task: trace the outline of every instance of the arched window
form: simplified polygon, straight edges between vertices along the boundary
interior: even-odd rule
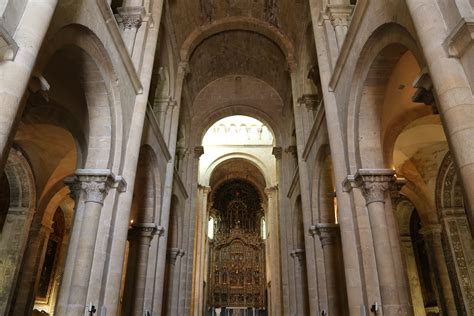
[[[265,217],[262,217],[261,220],[261,237],[264,241],[267,237],[267,227]]]
[[[208,238],[212,240],[213,238],[214,240],[214,235],[215,229],[214,231],[215,225],[215,219],[211,216],[210,218],[209,216],[208,227]]]

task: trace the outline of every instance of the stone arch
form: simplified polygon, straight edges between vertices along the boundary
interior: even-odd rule
[[[290,69],[294,69],[296,64],[295,59],[295,51],[292,41],[283,33],[279,29],[272,25],[259,19],[248,17],[226,17],[209,24],[207,24],[195,29],[186,39],[180,49],[180,55],[181,61],[189,61],[190,57],[197,46],[207,38],[213,35],[230,30],[240,30],[256,32],[268,38],[277,44],[286,57]]]
[[[204,136],[208,129],[216,122],[223,118],[235,115],[240,115],[249,116],[258,119],[268,127],[274,138],[274,144],[280,144],[282,140],[281,132],[276,121],[271,118],[271,116],[257,108],[249,105],[240,104],[238,105],[226,106],[211,112],[204,113],[193,120],[200,123],[196,127],[199,132],[195,134],[195,144],[201,144]]]
[[[12,148],[8,157],[4,172],[9,186],[9,203],[5,220],[2,229],[0,243],[0,274],[2,277],[2,281],[0,285],[0,314],[6,314],[12,302],[13,295],[25,249],[29,230],[36,206],[36,193],[35,180],[29,163],[20,151]]]
[[[45,41],[46,45],[38,59],[34,73],[44,74],[63,52],[75,60],[68,65],[75,71],[87,104],[86,110],[88,123],[85,127],[87,143],[87,147],[84,152],[83,168],[106,168],[110,169],[121,156],[122,113],[120,103],[119,81],[112,62],[104,46],[94,32],[82,25],[76,24],[70,24],[62,28]]]
[[[376,29],[367,41],[362,50],[353,75],[348,109],[346,114],[348,137],[348,151],[356,154],[350,158],[350,164],[357,169],[362,168],[381,168],[386,166],[382,149],[383,143],[380,119],[387,84],[393,69],[403,54],[408,51],[413,54],[420,68],[425,65],[415,40],[405,28],[395,23],[387,23]]]

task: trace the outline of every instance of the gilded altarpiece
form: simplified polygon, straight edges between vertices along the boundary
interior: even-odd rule
[[[210,263],[209,279],[210,283],[208,299],[209,306],[220,307],[265,308],[266,304],[265,289],[265,245],[261,235],[261,220],[264,214],[261,204],[261,200],[257,191],[251,184],[238,180],[234,180],[221,186],[214,195],[213,204],[211,214],[215,219],[215,225],[216,233],[210,247]]]

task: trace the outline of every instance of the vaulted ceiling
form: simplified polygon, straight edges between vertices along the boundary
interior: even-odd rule
[[[298,50],[299,43],[304,40],[304,34],[310,20],[309,13],[308,1],[298,0],[169,0],[168,5],[169,22],[171,20],[176,45],[180,51],[180,61],[188,61],[190,72],[187,78],[188,91],[193,108],[197,96],[208,86],[222,78],[230,76],[239,76],[252,77],[263,81],[278,93],[285,106],[291,98],[291,88],[289,70],[295,63],[295,54]],[[194,108],[193,113],[202,111]],[[281,112],[281,107],[274,109]]]

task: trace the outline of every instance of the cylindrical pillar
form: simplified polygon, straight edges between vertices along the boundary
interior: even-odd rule
[[[438,99],[438,110],[442,120],[445,133],[461,177],[465,192],[474,192],[474,146],[472,146],[474,137],[474,99],[469,81],[459,59],[448,56],[444,43],[449,34],[438,6],[437,1],[427,0],[406,0],[413,21],[420,41]],[[474,231],[474,194],[465,194],[465,201],[470,219],[471,231]]]
[[[295,249],[289,254],[294,258],[295,262],[295,272],[296,296],[297,305],[296,307],[297,315],[308,315],[308,298],[306,284],[306,278],[307,278],[305,266],[305,253],[304,249]]]
[[[419,233],[423,236],[431,264],[433,268],[437,285],[441,293],[439,293],[440,307],[446,315],[458,315],[454,298],[454,296],[445,259],[441,238],[442,229],[440,225],[430,225],[422,227]]]
[[[49,26],[58,1],[56,0],[29,0],[14,36],[18,49],[16,56],[12,61],[1,61],[0,70],[0,174],[1,174],[8,156],[10,144],[14,134],[13,128],[22,111],[20,108],[26,89],[42,43]]]
[[[390,187],[394,179],[394,171],[387,169],[379,169],[375,170],[359,170],[356,175],[355,179],[361,189],[365,199],[373,238],[375,255],[380,291],[382,302],[383,315],[399,315],[403,309],[398,290],[400,281],[396,276],[396,264],[402,265],[402,262],[394,262],[395,259],[392,254],[389,229],[385,212],[385,193]]]
[[[327,9],[330,21],[334,28],[337,43],[340,50],[343,43],[348,29],[353,8],[350,4],[350,0],[331,0],[327,5]]]
[[[136,248],[136,262],[134,266],[135,270],[134,277],[133,293],[132,297],[131,306],[132,315],[142,316],[144,312],[144,299],[145,293],[148,262],[150,243],[157,229],[155,223],[135,223],[132,228],[132,246]]]
[[[70,286],[66,285],[61,287],[61,291],[65,291],[69,292],[66,309],[64,315],[72,315],[83,316],[86,309],[88,289],[98,228],[100,220],[100,213],[106,196],[109,190],[114,184],[115,180],[109,170],[76,170],[76,181],[80,183],[81,189],[85,194],[80,195],[84,200],[84,206],[82,219],[82,223],[79,228],[73,227],[80,230],[78,234],[80,236],[75,249],[70,249],[67,255],[74,254],[74,260],[68,260],[68,264],[65,269],[72,269]],[[63,311],[58,314],[63,315]]]
[[[32,311],[34,306],[37,287],[46,252],[48,242],[52,227],[41,224],[39,228],[33,229],[30,232],[30,240],[25,251],[25,259],[23,262],[18,281],[15,304],[12,308],[12,315],[25,315]]]
[[[345,314],[344,303],[341,299],[344,294],[344,289],[340,290],[344,282],[340,277],[343,271],[340,271],[341,265],[339,258],[339,248],[340,238],[339,225],[335,224],[320,223],[315,226],[317,234],[319,235],[323,250],[324,262],[326,277],[326,283],[329,315],[341,315]]]

